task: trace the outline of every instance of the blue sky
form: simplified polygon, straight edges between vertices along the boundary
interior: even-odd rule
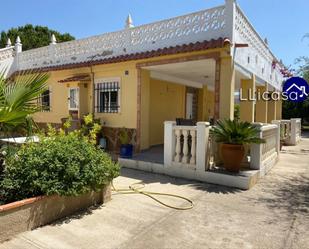
[[[14,0],[8,1],[1,1],[0,30],[6,30],[10,28],[29,23],[36,25],[43,25],[62,32],[68,32],[77,38],[81,38],[103,33],[105,32],[118,30],[123,28],[125,19],[128,13],[131,13],[135,25],[139,25],[204,9],[222,4],[225,0],[43,0],[28,0],[26,1]],[[267,37],[271,48],[277,57],[282,59],[286,65],[294,64],[294,59],[302,55],[309,55],[309,39],[302,41],[302,38],[305,33],[309,33],[309,0],[239,0],[237,1],[256,29],[262,37]]]

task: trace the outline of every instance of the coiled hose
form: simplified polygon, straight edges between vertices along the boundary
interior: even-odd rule
[[[155,192],[145,191],[141,189],[145,188],[145,183],[141,181],[139,181],[128,186],[130,187],[126,188],[122,188],[116,189],[112,181],[112,184],[111,182],[112,189],[113,191],[118,193],[119,194],[141,194],[150,198],[162,205],[166,207],[178,210],[187,210],[191,209],[195,206],[194,205],[193,201],[185,197],[178,195],[166,193]],[[158,198],[154,197],[155,196],[166,196],[180,199],[184,200],[190,204],[187,206],[175,206],[171,205],[159,200]]]

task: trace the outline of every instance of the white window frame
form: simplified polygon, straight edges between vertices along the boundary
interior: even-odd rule
[[[118,107],[118,111],[116,112],[110,112],[110,110],[107,112],[98,112],[98,108],[96,108],[97,107],[99,106],[98,99],[96,91],[94,91],[95,99],[95,109],[95,113],[102,114],[117,114],[121,113],[121,78],[119,77],[110,77],[106,78],[98,78],[94,80],[95,85],[95,89],[98,88],[98,84],[107,83],[118,82],[118,86],[119,88],[117,92],[118,94],[117,99]],[[110,101],[110,98],[109,99]],[[110,104],[109,105],[110,107]]]

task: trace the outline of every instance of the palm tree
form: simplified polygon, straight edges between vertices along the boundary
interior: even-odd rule
[[[7,79],[4,77],[4,73],[0,73],[0,130],[1,136],[7,136],[13,133],[17,133],[22,131],[26,131],[28,136],[32,129],[34,122],[32,118],[32,114],[39,111],[41,108],[37,101],[41,94],[45,91],[47,86],[46,83],[49,77],[47,74],[26,72],[27,73],[20,74],[13,78]]]

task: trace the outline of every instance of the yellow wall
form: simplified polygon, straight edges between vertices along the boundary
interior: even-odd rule
[[[123,63],[93,66],[94,80],[104,78],[120,78],[120,113],[99,113],[95,114],[96,117],[101,119],[104,125],[111,127],[119,127],[136,128],[137,120],[136,107],[137,109],[137,71],[135,62],[130,62],[126,63]],[[77,74],[86,73],[90,74],[91,70],[87,67],[71,70],[55,71],[51,73],[48,81],[51,91],[51,112],[41,112],[34,115],[35,122],[54,123],[61,123],[61,118],[68,117],[69,113],[68,108],[68,88],[80,86],[80,114],[82,115],[92,111],[92,85],[90,80],[85,86],[85,83],[72,82],[68,83],[59,83],[58,81]],[[129,75],[125,75],[125,71],[129,71]]]
[[[150,115],[150,125],[149,129],[150,135],[149,134],[150,141],[150,145],[162,144],[164,139],[164,121],[175,121],[176,118],[180,117],[184,117],[185,113],[185,97],[186,87],[182,85],[172,83],[160,80],[154,79],[150,79],[150,107],[149,111]]]
[[[94,79],[107,78],[120,78],[120,113],[98,113],[94,115],[102,120],[103,125],[110,127],[118,127],[137,128],[137,92],[138,74],[137,63],[151,62],[160,60],[180,58],[184,56],[192,56],[224,51],[226,49],[211,49],[211,50],[163,56],[133,61],[118,63],[98,65],[92,67],[88,67],[55,71],[51,72],[51,76],[48,82],[51,87],[51,112],[42,112],[35,115],[36,122],[60,123],[62,118],[69,116],[68,105],[68,87],[80,86],[80,110],[81,114],[92,112],[93,94],[93,87],[90,80],[86,88],[83,83],[78,82],[68,83],[60,83],[57,81],[82,73],[94,74]],[[149,72],[141,69],[141,148],[147,148],[151,145],[159,144],[163,143],[163,136],[164,130],[163,124],[165,120],[175,120],[176,117],[185,117],[185,86],[153,79],[150,80]],[[209,116],[213,116],[214,94],[206,89],[199,97],[198,116],[200,120],[208,120]],[[200,107],[200,101],[203,101],[203,108]],[[130,73],[128,75],[124,74],[126,70]],[[224,70],[220,70],[222,75]],[[225,79],[230,77],[221,77]]]
[[[136,128],[137,122],[137,71],[135,62],[125,62],[127,63],[122,63],[103,65],[99,65],[94,67],[95,79],[103,78],[107,78],[120,77],[120,93],[121,97],[120,104],[120,113],[97,113],[95,117],[101,118],[106,126],[111,127],[117,127]],[[125,71],[129,71],[129,75],[125,75]]]

